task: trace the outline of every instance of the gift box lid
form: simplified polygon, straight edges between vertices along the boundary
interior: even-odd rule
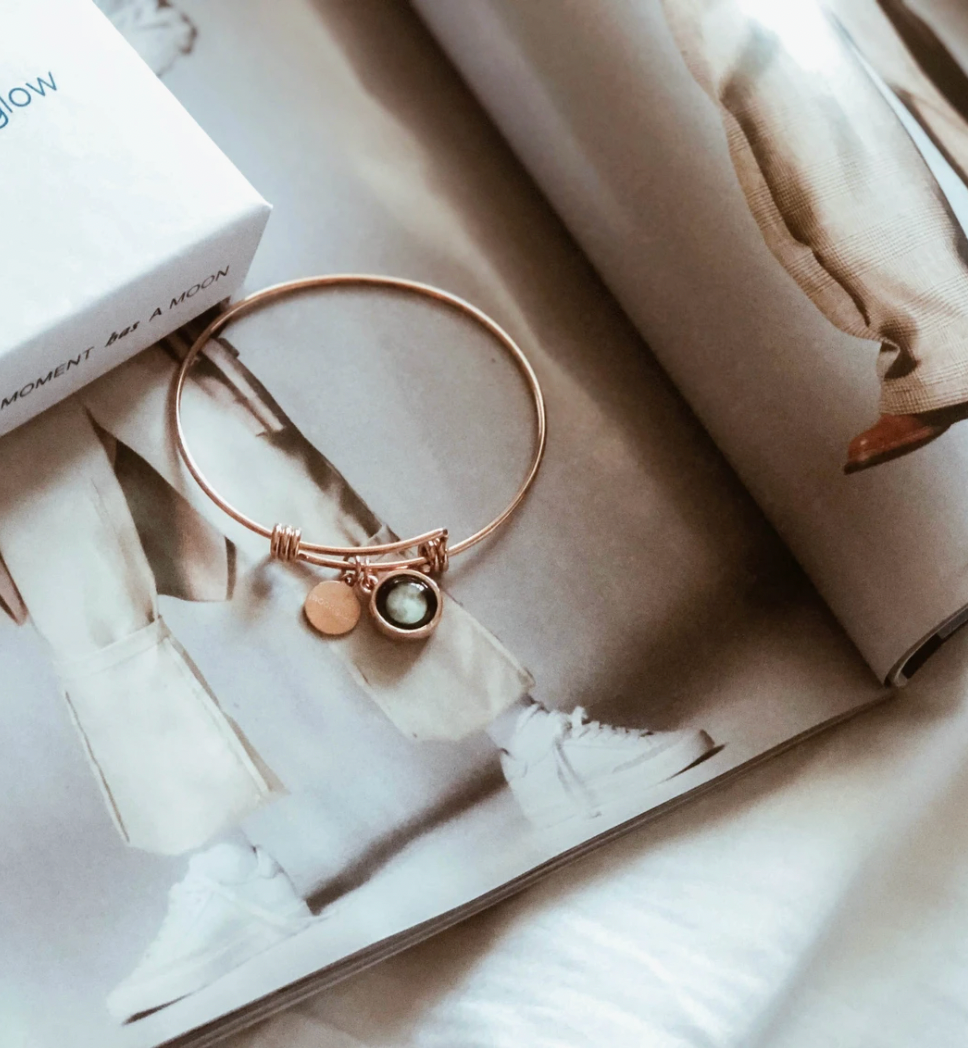
[[[5,0],[0,49],[0,204],[3,234],[0,268],[0,393],[18,422],[36,411],[12,406],[11,396],[29,382],[83,352],[85,382],[233,291],[243,277],[268,215],[269,207],[90,0]],[[137,332],[122,352],[117,335]],[[53,400],[46,389],[36,404],[41,408]],[[0,432],[11,427],[0,414]]]

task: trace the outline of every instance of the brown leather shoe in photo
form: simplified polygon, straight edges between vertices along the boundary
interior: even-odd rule
[[[950,427],[948,422],[933,421],[926,415],[919,414],[885,415],[881,416],[875,425],[852,440],[849,445],[847,459],[843,469],[844,473],[849,474],[870,468],[903,456],[924,446],[943,434]]]

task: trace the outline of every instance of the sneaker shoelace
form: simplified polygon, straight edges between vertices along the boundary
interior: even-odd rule
[[[570,715],[558,714],[562,722],[561,729],[573,738],[593,739],[598,738],[621,742],[638,742],[655,734],[649,730],[612,726],[589,718],[584,707],[576,707]]]
[[[570,715],[557,711],[549,712],[555,728],[552,740],[552,751],[554,755],[558,779],[567,796],[590,817],[598,815],[598,807],[590,788],[569,758],[566,749],[567,742],[571,739],[601,739],[613,743],[639,743],[655,734],[649,730],[610,726],[589,718],[584,707],[576,707]]]
[[[593,817],[599,813],[591,793],[565,751],[564,744],[570,738],[579,737],[585,727],[597,722],[589,722],[583,708],[578,707],[569,715],[556,711],[548,712],[555,729],[552,740],[552,751],[554,755],[557,777],[563,790],[570,800],[583,810],[587,817]]]

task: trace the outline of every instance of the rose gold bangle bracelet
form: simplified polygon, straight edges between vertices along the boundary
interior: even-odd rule
[[[340,572],[338,578],[320,582],[311,592],[304,606],[308,620],[320,632],[334,637],[351,631],[359,620],[362,602],[367,603],[377,628],[394,639],[413,640],[428,637],[438,625],[444,606],[440,591],[431,576],[447,570],[450,558],[476,545],[504,524],[524,499],[539,470],[546,444],[546,414],[543,394],[535,372],[520,347],[502,327],[480,309],[457,296],[430,285],[401,278],[363,274],[335,274],[290,281],[259,291],[231,306],[208,325],[188,351],[175,378],[170,411],[177,447],[187,468],[204,493],[231,519],[268,540],[270,557],[286,562],[303,562]],[[386,288],[430,298],[482,325],[508,352],[525,381],[533,402],[536,433],[533,455],[523,481],[505,509],[489,523],[460,542],[448,544],[448,529],[441,527],[394,542],[356,547],[331,546],[303,540],[301,528],[286,524],[264,525],[248,516],[220,495],[201,469],[189,449],[182,420],[182,396],[190,370],[207,343],[234,321],[276,301],[304,292],[338,287]],[[412,554],[388,561],[383,557],[394,554]]]

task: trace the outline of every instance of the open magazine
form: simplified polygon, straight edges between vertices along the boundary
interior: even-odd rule
[[[890,0],[649,0],[621,5],[281,0],[101,0],[101,5],[218,144],[276,207],[248,288],[321,272],[384,272],[437,284],[485,308],[521,342],[546,389],[549,454],[529,499],[506,529],[445,575],[448,627],[405,656],[362,626],[347,639],[321,639],[301,616],[311,570],[268,562],[266,545],[216,510],[182,468],[165,418],[172,379],[198,326],[146,351],[0,441],[0,681],[7,720],[1,774],[2,1047],[202,1045],[442,929],[779,749],[885,698],[958,624],[967,603],[963,404],[968,195],[960,175],[968,90],[960,94],[968,29],[959,10]],[[445,520],[453,535],[470,534],[509,500],[531,452],[527,395],[512,364],[469,323],[392,295],[303,296],[242,320],[209,344],[185,394],[186,426],[203,469],[256,518],[309,521],[354,545],[413,533]]]

